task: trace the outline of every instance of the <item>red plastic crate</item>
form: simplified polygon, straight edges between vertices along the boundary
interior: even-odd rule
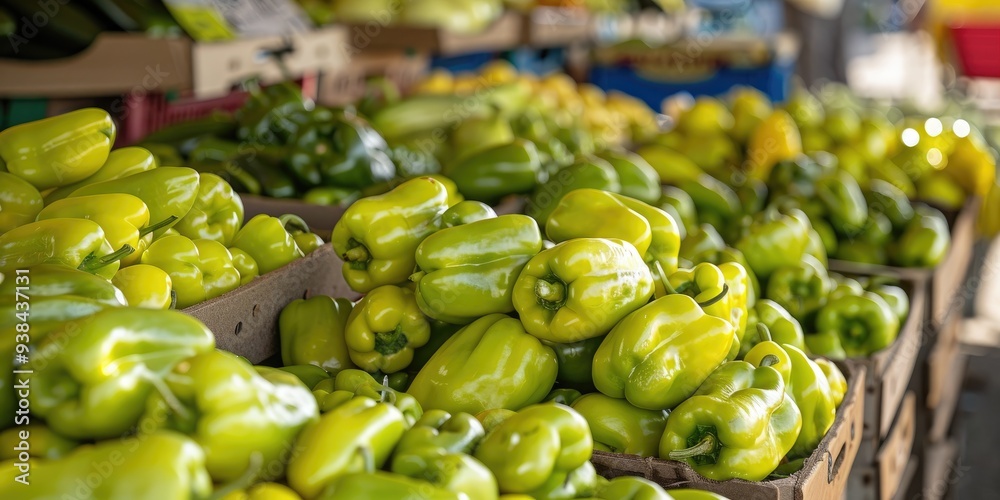
[[[950,28],[955,47],[957,53],[965,75],[972,77],[1000,78],[1000,24],[964,24],[962,25],[954,25]]]
[[[141,140],[151,133],[171,124],[205,117],[216,111],[233,112],[245,104],[249,92],[237,90],[225,96],[213,99],[205,99],[201,100],[189,97],[169,98],[164,94],[155,93],[142,96],[130,95],[125,98],[125,108],[120,117],[120,128],[116,147],[128,146]],[[313,76],[308,76],[298,81],[305,96],[314,98],[317,87],[317,79]]]

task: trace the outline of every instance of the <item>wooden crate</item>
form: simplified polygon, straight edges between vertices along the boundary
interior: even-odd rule
[[[892,500],[901,491],[905,492],[909,485],[905,477],[912,461],[912,453],[916,429],[916,394],[908,393],[890,431],[884,441],[865,439],[861,444],[856,467],[852,471],[848,482],[847,497],[852,500]],[[877,452],[870,451],[877,445]]]
[[[279,340],[276,334],[278,317],[282,309],[293,300],[323,294],[338,297],[356,298],[357,294],[348,287],[342,276],[342,261],[337,257],[330,244],[326,244],[308,255],[281,268],[266,274],[235,290],[205,302],[183,309],[185,313],[197,318],[207,325],[215,335],[217,347],[243,356],[254,363],[259,363],[279,353]]]
[[[523,18],[519,13],[507,12],[482,32],[473,34],[456,34],[439,28],[429,27],[394,25],[384,25],[377,23],[349,26],[350,40],[356,50],[365,51],[415,51],[447,56],[483,52],[493,52],[507,50],[517,46],[521,43]]]
[[[918,360],[922,343],[927,333],[924,321],[925,288],[918,283],[904,282],[903,287],[910,296],[910,311],[907,319],[900,329],[899,335],[893,344],[867,358],[855,358],[850,361],[865,365],[868,374],[865,395],[865,414],[863,434],[866,438],[885,439],[892,426],[893,420],[902,402]]]
[[[848,379],[847,395],[838,410],[836,420],[816,450],[805,461],[803,469],[787,478],[756,482],[735,479],[727,481],[714,481],[701,476],[685,463],[654,458],[595,451],[592,460],[599,473],[608,478],[628,475],[644,477],[666,487],[691,488],[712,491],[732,499],[779,500],[840,500],[845,491],[848,478],[860,445],[865,403],[863,393],[866,368],[862,365],[849,363],[841,366]]]

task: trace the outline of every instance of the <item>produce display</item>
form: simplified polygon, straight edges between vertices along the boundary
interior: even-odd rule
[[[3,197],[3,217],[0,229],[0,272],[6,275],[37,265],[57,264],[89,273],[113,282],[125,296],[125,303],[149,308],[188,307],[225,294],[259,275],[281,268],[324,244],[296,215],[277,217],[258,215],[244,224],[244,209],[240,197],[226,181],[214,174],[177,166],[160,166],[156,157],[144,148],[133,147],[111,150],[117,130],[108,112],[90,108],[13,127],[0,132],[0,177],[15,188]]]
[[[11,43],[0,56],[25,70],[79,64],[102,31],[134,32],[101,40],[172,36],[202,29],[228,41],[211,47],[203,35],[190,42],[193,75],[224,48],[241,80],[177,90],[172,83],[123,97],[124,113],[52,98],[48,110],[82,108],[31,122],[22,115],[32,102],[3,95],[0,132],[0,366],[0,498],[295,500],[698,500],[868,497],[913,496],[900,478],[886,476],[881,457],[912,460],[931,478],[924,450],[939,448],[942,399],[962,377],[961,314],[938,314],[954,295],[968,298],[958,273],[971,268],[973,238],[1000,235],[996,140],[985,121],[953,100],[934,112],[862,99],[838,83],[795,89],[779,104],[755,88],[736,86],[715,97],[672,94],[657,111],[593,74],[587,83],[574,47],[549,40],[588,28],[591,42],[645,44],[641,34],[670,20],[688,41],[725,21],[721,5],[663,0],[650,13],[650,2],[533,0],[302,0],[221,6],[138,0],[97,0],[47,6],[0,1],[0,31]],[[245,16],[252,9],[271,8],[288,47],[255,46],[253,58],[279,64],[247,79],[238,52],[274,27]],[[722,67],[734,39],[728,32],[710,45],[720,66],[707,81],[693,84],[666,70],[655,84],[711,86],[747,69]],[[442,48],[400,54],[360,39],[376,36],[435,38]],[[562,59],[568,70],[535,73],[521,58]],[[363,97],[341,107],[320,105],[331,88],[358,95]],[[499,27],[515,26],[521,47],[488,43]],[[403,59],[425,69],[419,81],[392,68]],[[753,8],[731,23],[740,34],[762,13]],[[323,35],[344,42],[345,53],[330,59]],[[344,71],[305,67],[312,56]]]

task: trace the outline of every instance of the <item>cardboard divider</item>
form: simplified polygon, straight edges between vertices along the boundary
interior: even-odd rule
[[[843,493],[860,444],[865,402],[863,395],[866,368],[862,365],[847,363],[839,365],[849,380],[847,393],[837,412],[836,420],[815,451],[804,461],[803,469],[787,478],[755,482],[736,479],[725,481],[716,481],[702,477],[685,463],[654,458],[596,451],[591,459],[600,475],[610,478],[627,475],[644,477],[668,488],[674,487],[693,488],[711,491],[733,499],[778,500],[840,500]]]
[[[434,27],[429,27],[394,25],[382,25],[378,23],[369,23],[365,25],[352,25],[348,27],[352,34],[361,33],[366,36],[351,36],[356,49],[363,51],[374,50],[415,51],[431,53],[443,56],[507,50],[516,47],[521,42],[522,30],[522,15],[512,12],[506,12],[490,26],[480,33],[470,34],[458,34]]]
[[[524,43],[532,47],[541,48],[561,47],[576,43],[580,44],[589,42],[594,38],[596,26],[594,16],[586,9],[580,8],[536,7],[524,16]]]
[[[330,244],[326,244],[310,254],[281,268],[261,276],[235,290],[205,302],[183,309],[183,312],[195,317],[205,323],[215,335],[217,347],[243,356],[254,363],[259,363],[280,352],[277,323],[281,310],[293,300],[321,294],[355,299],[359,296],[348,287],[342,276],[342,262],[334,252]]]
[[[901,406],[900,412],[893,428],[876,456],[876,460],[879,470],[879,490],[881,499],[886,500],[893,499],[901,485],[902,480],[911,456],[915,434],[915,424],[916,398],[913,393],[909,393]]]
[[[890,430],[893,420],[902,401],[920,355],[920,349],[928,330],[928,326],[924,320],[925,288],[922,283],[904,282],[901,284],[910,297],[910,310],[907,320],[902,326],[895,342],[888,347],[867,358],[855,358],[850,361],[866,366],[868,373],[865,395],[865,417],[863,434],[867,438],[884,438]]]

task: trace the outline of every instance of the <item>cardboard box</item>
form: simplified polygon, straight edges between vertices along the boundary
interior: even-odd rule
[[[915,367],[920,356],[920,349],[926,334],[927,326],[924,320],[925,295],[923,286],[905,281],[902,285],[910,297],[910,312],[906,321],[902,326],[895,342],[888,347],[867,358],[851,358],[852,362],[865,366],[868,374],[866,382],[865,401],[865,413],[863,435],[867,438],[883,439],[887,436],[910,382]]]
[[[916,395],[910,392],[901,406],[891,431],[872,457],[868,442],[862,443],[858,458],[859,463],[849,478],[847,497],[853,500],[890,500],[897,497],[897,493],[905,491],[909,484],[906,480],[906,475],[913,461],[911,456],[916,430]],[[862,463],[863,460],[874,462]]]
[[[522,18],[518,13],[506,12],[489,27],[479,34],[458,34],[432,27],[385,25],[376,22],[363,25],[348,25],[351,41],[357,50],[394,51],[399,52],[412,51],[430,53],[437,55],[456,55],[480,52],[493,52],[507,50],[515,47],[521,42],[522,32]]]
[[[926,281],[929,286],[930,297],[928,301],[927,317],[934,325],[940,325],[953,310],[960,315],[966,300],[971,300],[975,292],[974,288],[963,290],[975,240],[975,223],[978,211],[978,202],[972,199],[958,212],[945,212],[951,229],[951,243],[947,256],[936,268],[926,269],[864,264],[834,259],[829,259],[829,270],[838,272],[858,275],[879,276],[886,276],[913,281]]]
[[[596,28],[594,16],[585,8],[535,7],[529,13],[524,16],[524,43],[532,47],[541,48],[563,47],[573,44],[584,44],[591,41],[594,37]]]
[[[322,105],[339,107],[354,103],[363,98],[368,90],[367,79],[374,77],[385,77],[404,93],[425,77],[430,67],[430,58],[425,54],[408,54],[397,51],[364,51],[352,57],[350,64],[336,71],[327,72],[321,77],[318,101]]]
[[[280,352],[277,323],[281,310],[293,300],[321,294],[337,297],[357,298],[358,294],[350,290],[343,278],[341,267],[343,263],[335,254],[330,244],[326,244],[308,255],[281,268],[266,274],[235,290],[205,302],[183,309],[184,312],[204,322],[215,334],[217,347],[243,356],[254,363],[259,363]]]
[[[283,82],[290,76],[296,78],[307,72],[340,68],[348,63],[346,30],[341,27],[328,27],[287,37],[271,36],[212,43],[198,43],[187,37],[167,38],[152,38],[140,33],[102,32],[88,49],[70,57],[52,60],[32,61],[0,59],[0,75],[17,75],[17,78],[0,78],[0,97],[23,97],[42,96],[51,98],[126,95],[173,91],[189,92],[198,98],[218,97],[227,94],[233,86],[256,76],[265,84]],[[283,50],[291,50],[283,57],[284,71],[269,54]]]
[[[848,378],[848,392],[838,410],[836,420],[818,447],[805,462],[802,470],[787,478],[757,482],[753,482],[737,479],[721,482],[703,478],[685,463],[644,457],[595,451],[592,460],[599,473],[608,478],[626,475],[641,476],[669,488],[674,487],[693,488],[711,491],[733,499],[778,500],[840,500],[842,496],[861,441],[861,428],[863,421],[865,366],[848,363],[841,366]]]

